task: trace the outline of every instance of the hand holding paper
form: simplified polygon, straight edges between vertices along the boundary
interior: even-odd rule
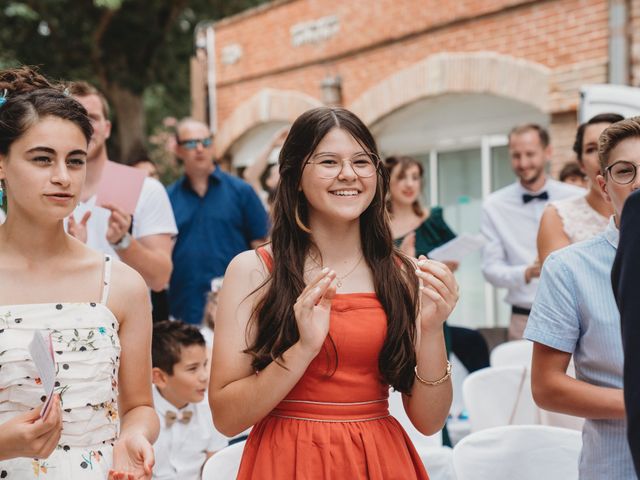
[[[56,368],[53,351],[51,336],[50,332],[44,335],[42,331],[36,330],[29,346],[29,351],[34,362],[37,370],[47,398],[42,408],[40,416],[44,417],[51,403],[55,385]]]
[[[54,451],[60,440],[63,426],[59,395],[54,395],[47,416],[41,417],[42,406],[20,413],[4,423],[0,424],[0,461],[21,457],[46,459]]]

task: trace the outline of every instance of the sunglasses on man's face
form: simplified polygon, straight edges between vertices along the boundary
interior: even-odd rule
[[[197,148],[198,144],[201,144],[203,148],[207,148],[211,146],[214,138],[210,136],[205,138],[199,139],[192,139],[182,140],[178,141],[178,145],[188,150],[193,150]]]

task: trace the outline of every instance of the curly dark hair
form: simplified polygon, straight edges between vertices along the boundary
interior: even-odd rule
[[[0,71],[0,93],[6,92],[6,102],[0,108],[0,154],[6,155],[11,145],[26,133],[26,131],[42,118],[49,116],[55,117],[70,121],[79,127],[88,143],[93,133],[93,129],[84,107],[65,92],[62,85],[50,81],[34,68],[25,66],[17,68]]]

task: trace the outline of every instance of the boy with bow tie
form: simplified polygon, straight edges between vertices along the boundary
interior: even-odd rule
[[[161,429],[159,437],[154,446],[156,461],[153,471],[153,478],[159,480],[200,480],[203,464],[216,451],[227,445],[227,438],[215,430],[208,404],[204,399],[208,382],[209,374],[205,341],[197,327],[180,322],[163,321],[154,324],[152,344],[153,379],[155,408],[160,420]]]

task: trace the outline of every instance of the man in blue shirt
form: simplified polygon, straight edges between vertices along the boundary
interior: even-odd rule
[[[192,324],[201,324],[206,298],[212,278],[223,276],[228,265],[235,255],[263,243],[268,234],[268,217],[261,202],[251,186],[238,178],[221,171],[213,162],[213,137],[205,124],[192,119],[184,119],[177,126],[177,155],[184,165],[184,176],[167,188],[179,230],[173,253],[173,270],[169,287],[170,312],[173,317]]]

